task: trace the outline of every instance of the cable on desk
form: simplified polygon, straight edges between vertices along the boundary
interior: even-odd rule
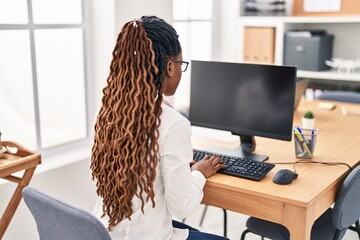
[[[343,165],[348,167],[350,171],[354,169],[348,164],[343,162],[320,162],[312,160],[306,160],[302,159],[292,162],[270,162],[268,163],[277,164],[293,164],[293,168],[295,173],[296,171],[295,165],[298,163],[311,163],[315,164],[332,165]]]

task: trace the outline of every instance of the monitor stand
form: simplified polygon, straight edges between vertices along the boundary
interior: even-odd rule
[[[254,136],[240,134],[236,134],[232,133],[235,135],[239,135],[240,139],[240,146],[234,149],[230,149],[218,147],[209,147],[209,151],[221,154],[229,155],[238,157],[242,157],[250,159],[261,162],[266,160],[270,157],[263,155],[252,153],[255,150],[256,144],[254,137]]]

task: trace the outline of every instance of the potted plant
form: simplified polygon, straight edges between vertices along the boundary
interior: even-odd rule
[[[315,119],[315,117],[313,113],[314,112],[309,111],[305,112],[305,113],[302,118],[302,127],[305,129],[314,129]]]

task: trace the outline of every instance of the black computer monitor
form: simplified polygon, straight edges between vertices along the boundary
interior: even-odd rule
[[[266,160],[268,156],[251,153],[256,147],[254,136],[258,136],[282,140],[291,141],[292,137],[296,76],[296,67],[239,63],[200,61],[191,61],[191,85],[189,118],[192,125],[214,129],[230,131],[232,134],[240,136],[240,146],[233,154],[261,161]]]

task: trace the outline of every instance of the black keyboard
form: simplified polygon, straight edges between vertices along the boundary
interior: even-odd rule
[[[275,165],[270,163],[261,162],[249,159],[214,153],[206,151],[193,149],[193,157],[195,161],[199,161],[205,157],[205,156],[209,156],[216,155],[222,159],[227,167],[218,171],[220,173],[226,174],[258,181],[266,175]]]

